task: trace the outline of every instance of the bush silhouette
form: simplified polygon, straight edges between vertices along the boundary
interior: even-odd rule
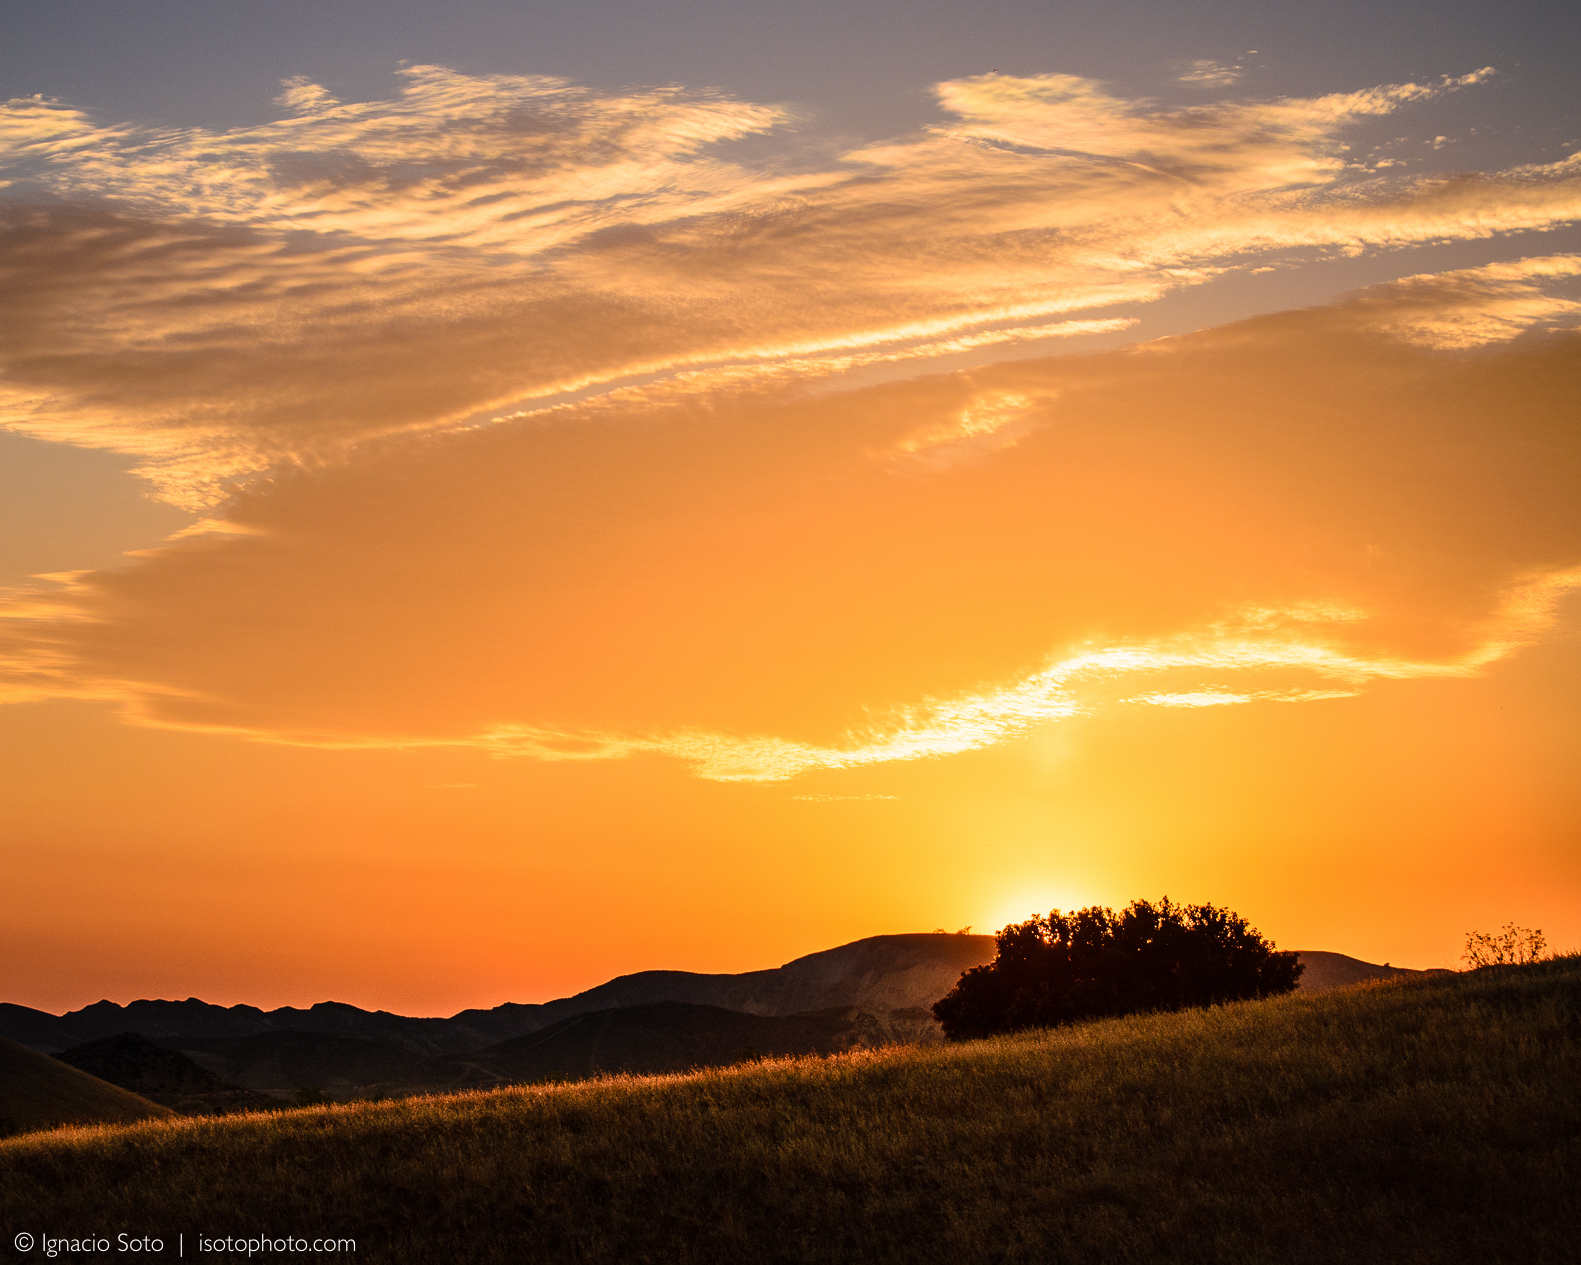
[[[932,1009],[950,1039],[961,1040],[1032,1028],[1051,1027],[1080,1020],[1148,1011],[1168,1011],[1290,992],[1304,969],[1293,952],[1279,952],[1233,911],[1209,905],[1177,906],[1166,897],[1157,905],[1139,899],[1120,913],[1095,905],[1070,914],[1054,912],[1006,927],[997,933],[997,955],[991,963],[966,971],[951,992]]]
[[[1499,933],[1468,932],[1464,957],[1469,969],[1498,965],[1521,965],[1541,961],[1546,947],[1546,940],[1541,930],[1526,929],[1509,922]]]

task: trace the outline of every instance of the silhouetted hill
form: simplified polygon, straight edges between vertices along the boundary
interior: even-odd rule
[[[928,1006],[948,992],[962,970],[992,959],[995,944],[991,936],[913,934],[872,937],[794,960],[782,967],[740,974],[705,974],[677,971],[650,971],[622,976],[571,997],[540,1004],[509,1003],[489,1010],[467,1010],[449,1018],[412,1018],[330,1002],[265,1011],[249,1005],[222,1007],[190,998],[184,1001],[140,1000],[123,1006],[106,1000],[60,1016],[11,1004],[0,1005],[0,1033],[42,1052],[54,1053],[123,1032],[135,1032],[169,1048],[196,1049],[198,1042],[223,1041],[283,1032],[311,1032],[381,1042],[425,1058],[470,1052],[547,1027],[570,1015],[668,1001],[717,1006],[758,1015],[788,1015],[844,1005],[878,1012]]]
[[[59,1016],[12,1003],[0,1003],[0,1037],[43,1053],[54,1053],[79,1043],[72,1035],[75,1031],[67,1016]]]
[[[261,1095],[223,1078],[177,1051],[158,1046],[138,1033],[121,1033],[54,1055],[62,1062],[182,1114],[208,1115],[267,1109],[286,1105],[282,1100]]]
[[[0,1136],[70,1124],[128,1123],[172,1114],[166,1108],[69,1065],[8,1040],[0,1039]]]
[[[858,1023],[892,1034],[884,1040],[936,1039],[938,1032],[927,1013],[966,970],[993,959],[995,937],[936,933],[871,937],[794,960],[778,968],[735,974],[647,971],[619,977],[566,999],[461,1012],[450,1018],[411,1018],[327,1001],[308,1008],[221,1007],[197,1001],[137,1001],[124,1006],[104,1001],[59,1017],[17,1005],[0,1005],[0,1033],[49,1053],[129,1032],[184,1055],[211,1073],[261,1095],[287,1096],[313,1087],[342,1098],[393,1085],[450,1086],[565,1075],[575,1065],[613,1069],[612,1050],[633,1070],[663,1070],[731,1060],[745,1047],[807,1054],[823,1049],[823,1029],[808,1014],[849,1010],[843,1031],[854,1032]],[[1369,980],[1422,974],[1321,951],[1305,951],[1301,991],[1314,992]],[[795,1018],[797,1035],[746,1035],[749,1024],[686,1011],[729,1011],[746,1019]],[[515,1050],[506,1062],[489,1062],[503,1046],[538,1032],[553,1036],[532,1059]],[[614,1045],[583,1050],[577,1044],[594,1028],[566,1021],[594,1014]],[[619,1010],[646,1010],[617,1019],[607,1016]],[[648,1052],[638,1050],[639,1038],[654,1043]],[[921,1011],[921,1022],[904,1017]]]
[[[871,937],[794,960],[777,969],[730,975],[714,975],[672,971],[648,971],[619,977],[568,999],[545,1005],[564,1014],[673,1001],[720,1007],[758,1015],[790,1015],[834,1007],[857,1007],[874,1011],[927,1008],[949,991],[963,971],[994,958],[994,936],[914,934]]]
[[[1299,951],[1299,959],[1305,968],[1298,982],[1298,989],[1303,992],[1317,992],[1373,980],[1394,979],[1421,976],[1431,972],[1368,963],[1342,954],[1320,951]]]
[[[434,1061],[408,1089],[436,1090],[491,1087],[500,1084],[582,1079],[605,1073],[668,1073],[779,1055],[832,1054],[850,1050],[941,1039],[929,1013],[921,1008],[876,1013],[844,1006],[789,1016],[763,1016],[712,1006],[669,1001],[575,1015],[537,1032],[501,1043],[469,1055]]]
[[[222,1007],[191,998],[184,1001],[140,1000],[123,1006],[106,1000],[60,1016],[9,1004],[0,1007],[0,1034],[50,1054],[123,1032],[135,1032],[162,1046],[178,1047],[192,1041],[229,1040],[275,1032],[308,1032],[347,1036],[390,1043],[423,1057],[475,1049],[521,1031],[497,1032],[498,1024],[477,1030],[459,1019],[411,1018],[382,1011],[370,1012],[343,1003],[323,1002],[306,1009],[286,1007],[267,1012],[249,1005]],[[499,1007],[506,1013],[538,1007]]]
[[[376,1084],[413,1081],[428,1062],[418,1054],[392,1043],[322,1033],[300,1032],[271,1032],[230,1040],[185,1041],[181,1052],[203,1068],[257,1093],[291,1099],[299,1090],[316,1089],[335,1099],[349,1098]]]

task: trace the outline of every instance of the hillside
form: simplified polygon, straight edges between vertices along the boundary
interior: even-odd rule
[[[281,1101],[254,1092],[214,1074],[181,1053],[161,1047],[137,1033],[122,1033],[65,1051],[55,1057],[62,1062],[181,1114],[202,1115],[263,1110],[284,1105]]]
[[[656,970],[622,976],[573,996],[539,1004],[507,1003],[489,1010],[465,1010],[449,1018],[414,1018],[329,1002],[266,1011],[247,1005],[222,1007],[191,998],[184,1001],[139,1000],[123,1006],[105,1000],[61,1016],[0,1002],[0,1034],[49,1054],[123,1032],[136,1032],[159,1044],[185,1051],[213,1050],[216,1043],[276,1033],[310,1032],[376,1042],[425,1058],[473,1052],[505,1040],[538,1031],[571,1016],[625,1006],[675,1002],[714,1006],[760,1015],[787,1015],[834,1007],[858,1007],[875,1013],[929,1006],[948,991],[963,970],[993,958],[992,936],[914,934],[871,937],[800,958],[777,968],[737,974],[710,974]]]
[[[734,974],[652,970],[618,977],[576,995],[540,1004],[506,1003],[488,1010],[468,1009],[448,1018],[409,1017],[332,1002],[267,1011],[248,1005],[222,1007],[191,998],[184,1001],[140,1000],[123,1006],[106,1000],[60,1016],[11,1003],[0,1003],[0,1035],[48,1054],[125,1032],[135,1032],[172,1049],[209,1049],[214,1043],[282,1032],[311,1032],[378,1042],[426,1059],[467,1053],[548,1027],[570,1016],[628,1006],[675,1002],[721,1007],[756,1015],[781,1016],[837,1007],[857,1007],[871,1013],[929,1007],[948,992],[963,971],[993,959],[994,936],[927,934],[873,936],[799,958],[777,968]],[[1307,971],[1300,984],[1303,991],[1414,973],[1321,951],[1301,951]]]
[[[476,1053],[431,1063],[413,1080],[391,1090],[447,1090],[582,1079],[625,1072],[657,1074],[728,1065],[775,1056],[829,1054],[893,1044],[940,1039],[928,1012],[918,1009],[885,1012],[885,1019],[850,1006],[789,1016],[760,1016],[717,1007],[663,1001],[573,1016],[536,1033],[494,1045]]]
[[[873,1012],[929,1007],[948,992],[963,971],[994,958],[994,936],[918,934],[871,937],[797,959],[777,969],[730,975],[710,975],[671,971],[647,971],[619,977],[562,1002],[548,1003],[564,1014],[673,1001],[720,1007],[755,1015],[781,1016],[837,1007],[856,1007]]]
[[[1137,1016],[982,1042],[897,1048],[648,1079],[632,1078],[298,1111],[286,1115],[158,1122],[75,1136],[39,1135],[0,1142],[0,1219],[65,1234],[124,1221],[164,1234],[279,1232],[278,1227],[326,1227],[357,1240],[356,1259],[373,1262],[860,1262],[883,1260],[961,1264],[1098,1260],[1141,1264],[1573,1261],[1581,1194],[1581,958],[1531,966],[1439,975],[1166,1015]]]
[[[334,1003],[266,1011],[250,1006],[219,1007],[198,1001],[139,1001],[123,1006],[104,1001],[60,1017],[14,1005],[0,1005],[0,1032],[23,1037],[36,1048],[50,1053],[132,1032],[255,1094],[279,1099],[310,1087],[342,1100],[364,1095],[563,1077],[574,1065],[609,1070],[660,1071],[733,1063],[744,1049],[815,1053],[856,1046],[940,1038],[927,1012],[967,969],[993,959],[993,936],[918,934],[872,937],[809,955],[773,969],[734,974],[649,971],[622,976],[575,995],[546,1003],[464,1011],[448,1019],[407,1017]],[[1421,975],[1328,952],[1306,951],[1300,989],[1309,993],[1371,980]],[[589,1027],[568,1022],[580,1016],[673,1006],[662,1023],[656,1011],[598,1022],[624,1035],[576,1055],[569,1052]],[[484,1053],[537,1033],[556,1033],[552,1048],[562,1052],[543,1065]],[[851,1011],[835,1044],[808,1015],[834,1010]],[[771,1026],[752,1030],[749,1019],[797,1021],[800,1034],[793,1039]],[[739,1018],[703,1023],[685,1007],[733,1011]],[[526,1043],[545,1057],[551,1047]],[[116,1082],[137,1087],[124,1075]]]
[[[258,1094],[289,1098],[302,1089],[315,1089],[336,1099],[353,1097],[371,1087],[394,1082],[405,1084],[417,1080],[430,1061],[395,1043],[311,1032],[273,1032],[232,1040],[184,1042],[184,1055],[203,1067]]]
[[[1370,963],[1338,953],[1318,951],[1299,951],[1298,956],[1304,968],[1297,987],[1304,992],[1315,992],[1362,983],[1389,980],[1401,980],[1434,973]]]
[[[0,1136],[70,1124],[127,1123],[170,1116],[169,1110],[135,1094],[19,1044],[0,1038]]]

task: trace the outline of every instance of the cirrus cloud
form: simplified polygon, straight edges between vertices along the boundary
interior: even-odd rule
[[[452,747],[551,761],[667,755],[714,779],[756,781],[972,750],[1126,702],[1179,707],[1336,699],[1382,681],[1469,679],[1547,634],[1581,577],[1580,457],[1573,422],[1581,349],[1573,330],[1502,339],[1469,354],[1414,332],[1455,326],[1488,286],[1570,275],[1551,258],[1433,286],[1416,277],[1333,304],[1098,354],[1025,361],[815,395],[773,377],[656,382],[482,428],[366,441],[354,460],[280,472],[237,493],[218,530],[182,533],[124,570],[59,576],[56,590],[24,593],[7,607],[0,663],[14,699],[54,695],[114,699],[134,722],[321,747]],[[1379,316],[1404,308],[1414,323],[1402,333]]]
[[[0,109],[0,265],[8,283],[0,422],[39,437],[136,453],[165,497],[196,508],[222,500],[231,481],[293,464],[336,460],[370,438],[442,430],[659,375],[694,374],[810,380],[885,358],[914,358],[972,344],[1081,331],[1075,313],[1140,305],[1292,247],[1351,252],[1554,227],[1581,218],[1581,169],[1573,161],[1505,173],[1391,180],[1350,163],[1343,138],[1359,123],[1474,87],[1492,71],[1351,93],[1173,108],[1124,99],[1072,75],[982,76],[939,84],[938,99],[953,121],[883,144],[858,147],[815,169],[731,150],[728,142],[795,129],[786,110],[673,87],[601,94],[546,76],[468,76],[435,67],[410,67],[396,100],[346,104],[304,80],[287,84],[280,121],[226,132],[100,124],[78,109],[35,98]]]

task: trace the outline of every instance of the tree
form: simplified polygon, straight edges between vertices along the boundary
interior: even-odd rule
[[[1292,992],[1303,969],[1294,952],[1280,952],[1232,911],[1210,905],[1180,906],[1165,897],[1158,905],[1138,899],[1120,913],[1096,905],[1066,915],[1058,911],[1006,927],[996,934],[997,952],[992,963],[966,971],[949,994],[932,1010],[950,1039],[960,1040],[1031,1028],[1056,1026],[1090,1018],[1185,1008]]]

